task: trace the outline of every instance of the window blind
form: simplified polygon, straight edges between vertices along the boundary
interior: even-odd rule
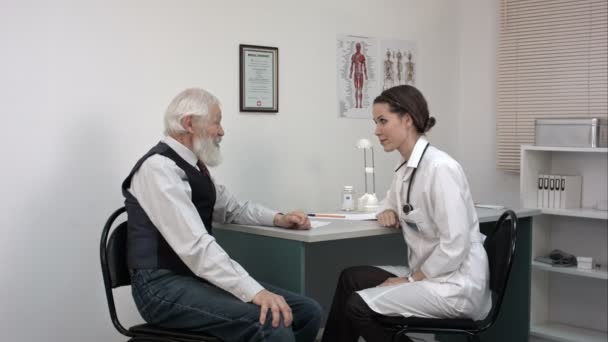
[[[534,124],[536,118],[583,118],[598,117],[603,120],[608,119],[608,0],[501,0],[500,37],[497,60],[497,168],[518,173],[520,160],[520,145],[525,144],[534,144]]]

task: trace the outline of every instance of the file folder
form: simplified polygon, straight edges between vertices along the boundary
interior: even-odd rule
[[[537,195],[537,208],[542,208],[543,206],[543,179],[544,175],[543,174],[539,174],[538,176]]]
[[[581,176],[561,176],[561,188],[560,209],[573,209],[581,207],[581,200],[582,178]]]

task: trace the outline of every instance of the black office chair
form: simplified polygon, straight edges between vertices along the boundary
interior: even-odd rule
[[[511,210],[506,210],[497,221],[494,231],[485,239],[484,246],[489,259],[490,279],[490,288],[492,292],[492,307],[486,318],[480,321],[474,321],[470,319],[433,319],[413,317],[385,317],[379,318],[380,322],[386,325],[387,329],[395,331],[392,341],[398,341],[408,333],[415,332],[420,333],[463,334],[468,335],[468,341],[480,342],[479,334],[488,329],[496,322],[504,296],[510,273],[516,248],[516,235],[517,215]]]
[[[160,342],[219,342],[220,340],[201,333],[170,329],[161,328],[148,324],[137,325],[127,329],[120,323],[117,316],[113,294],[113,289],[123,286],[127,286],[131,284],[130,276],[126,261],[127,233],[127,222],[125,221],[120,224],[109,234],[111,228],[114,222],[121,214],[125,212],[125,208],[123,207],[114,212],[108,219],[103,229],[101,240],[100,249],[101,265],[104,282],[107,301],[112,322],[115,328],[122,334],[130,338],[129,342],[145,341]]]

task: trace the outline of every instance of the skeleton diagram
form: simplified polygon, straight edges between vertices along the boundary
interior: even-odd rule
[[[415,63],[412,62],[412,53],[408,52],[407,56],[408,60],[405,64],[406,64],[406,84],[413,85],[415,82]]]
[[[394,86],[393,66],[393,62],[391,59],[391,54],[390,50],[387,49],[386,55],[386,59],[384,61],[384,79],[383,90],[385,90]]]

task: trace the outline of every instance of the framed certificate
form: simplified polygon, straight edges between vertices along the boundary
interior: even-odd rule
[[[278,48],[274,47],[257,46],[249,45],[239,45],[240,71],[240,112],[278,112]]]

